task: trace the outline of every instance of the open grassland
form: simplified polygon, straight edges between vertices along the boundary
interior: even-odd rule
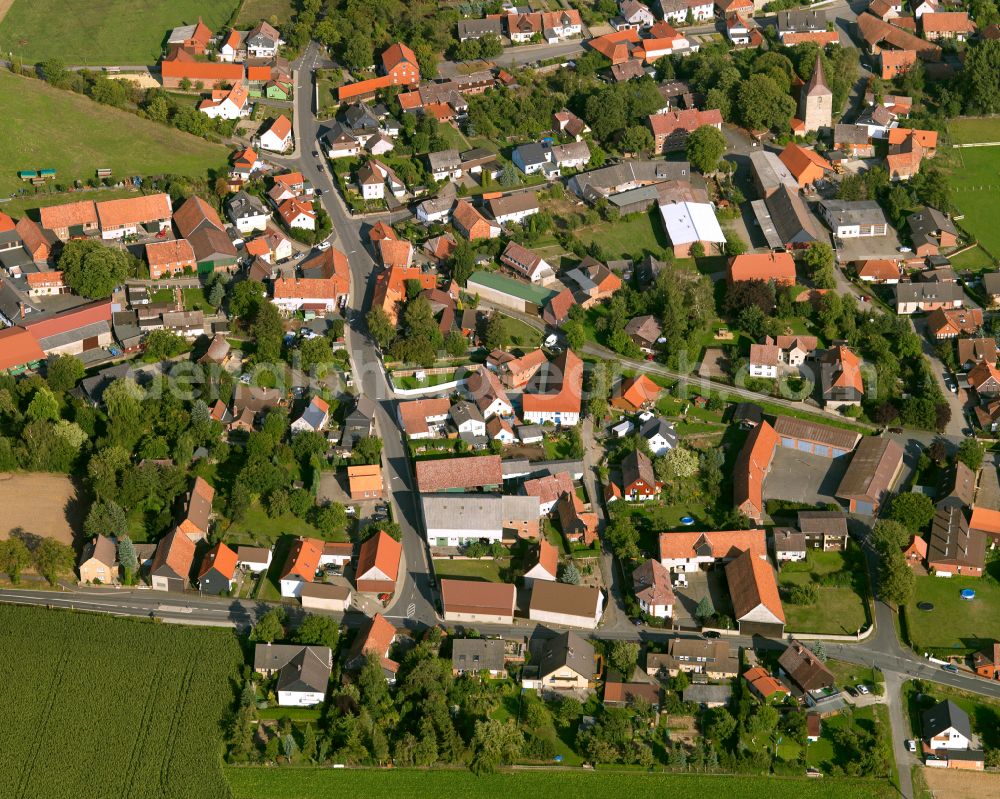
[[[18,528],[33,536],[51,537],[65,544],[72,544],[75,531],[80,531],[84,512],[75,484],[65,475],[45,473],[0,473],[0,540],[5,540],[11,531]]]
[[[40,81],[19,77],[3,69],[0,73],[0,107],[17,111],[6,114],[0,157],[0,196],[5,196],[22,187],[31,188],[17,179],[17,170],[50,168],[57,169],[57,183],[70,186],[73,181],[93,178],[97,168],[112,168],[114,176],[170,174],[204,175],[208,169],[224,166],[228,149],[180,131],[95,102],[81,95],[55,89]]]
[[[260,21],[267,21],[274,17],[281,23],[287,22],[292,18],[294,11],[294,0],[244,0],[236,21],[237,28],[249,27]]]
[[[706,796],[733,797],[744,799],[825,799],[834,795],[840,799],[889,797],[893,793],[887,781],[837,779],[834,786],[827,781],[779,777],[654,774],[609,769],[595,772],[573,771],[508,772],[478,777],[467,771],[377,770],[336,770],[309,768],[246,768],[226,768],[226,773],[237,799],[357,799],[374,795],[391,797],[414,796],[454,799],[488,796],[534,796],[543,799],[558,796],[601,797],[605,799],[702,799]]]
[[[950,181],[952,188],[952,199],[960,214],[965,216],[958,222],[962,227],[977,238],[982,246],[994,257],[1000,257],[1000,227],[996,223],[995,199],[1000,189],[1000,146],[990,147],[954,149],[950,151],[951,160]],[[995,138],[1000,140],[1000,131]]]
[[[150,65],[158,59],[171,29],[188,24],[195,24],[200,16],[206,25],[216,33],[228,20],[238,4],[236,0],[91,0],[15,0],[0,26],[0,48],[4,54],[11,53],[31,63],[57,58],[70,65]]]
[[[0,659],[0,703],[4,708],[4,721],[0,733],[0,796],[61,798],[114,797],[121,799],[224,799],[231,795],[221,768],[222,738],[221,723],[242,656],[236,639],[231,633],[29,607],[0,606],[0,620],[6,656]]]
[[[952,143],[958,144],[1000,141],[1000,117],[983,117],[975,118],[971,117],[951,120],[948,124],[948,129]]]
[[[994,640],[1000,640],[1000,588],[993,580],[965,577],[942,578],[933,576],[918,576],[916,580],[916,587],[913,601],[906,606],[904,629],[911,643],[922,651],[930,648],[943,649],[955,649],[956,653],[973,651],[986,646]],[[975,589],[976,595],[972,601],[961,599],[961,591],[967,588]],[[989,572],[995,575],[1000,569],[1000,562],[995,561],[988,565]],[[916,605],[921,602],[929,602],[934,606],[931,611],[920,610]]]

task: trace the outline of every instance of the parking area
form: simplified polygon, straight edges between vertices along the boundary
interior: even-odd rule
[[[702,599],[708,596],[717,611],[731,612],[731,601],[725,581],[724,570],[720,568],[707,571],[698,571],[685,574],[687,586],[674,585],[674,592],[677,600],[673,612],[674,623],[678,628],[696,629],[700,626],[694,617],[694,613]]]
[[[866,236],[854,238],[834,239],[835,247],[838,261],[843,264],[861,260],[876,259],[895,259],[900,257],[898,250],[900,242],[894,230],[890,229],[890,233],[885,236],[870,237]]]
[[[779,446],[776,450],[771,470],[765,481],[763,493],[765,499],[781,499],[812,504],[836,502],[834,495],[851,459],[847,456],[832,459],[804,453]]]

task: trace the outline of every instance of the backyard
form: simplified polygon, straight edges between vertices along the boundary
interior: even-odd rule
[[[1000,587],[994,579],[1000,568],[1000,561],[995,560],[987,567],[993,576],[984,578],[917,576],[914,598],[906,607],[901,621],[904,635],[919,653],[932,648],[941,653],[951,650],[956,654],[972,652],[1000,638]],[[961,599],[961,591],[967,587],[976,591],[975,597],[972,601]],[[930,603],[934,608],[927,610],[920,610],[917,603]]]
[[[951,700],[968,713],[973,733],[979,736],[981,745],[993,749],[1000,748],[1000,703],[962,690],[918,680],[904,683],[902,691],[905,706],[910,720],[911,733],[915,738],[922,735],[921,720],[923,711],[943,700]]]
[[[648,253],[659,257],[670,245],[662,224],[658,208],[655,206],[647,212],[634,215],[630,219],[612,222],[601,222],[595,225],[578,228],[573,232],[587,246],[596,240],[609,260],[632,257],[637,260]]]
[[[6,116],[4,132],[4,146],[0,148],[0,195],[5,196],[21,188],[32,189],[17,178],[18,170],[48,168],[57,169],[57,184],[65,185],[93,178],[97,168],[110,168],[116,177],[170,173],[203,176],[209,169],[222,166],[228,157],[226,148],[177,130],[95,102],[83,96],[55,89],[40,81],[16,76],[4,69],[0,74],[0,107],[17,108],[19,113]]]
[[[782,566],[779,578],[779,586],[786,590],[797,584],[815,586],[818,596],[817,601],[799,605],[791,602],[786,598],[783,604],[789,630],[802,633],[837,634],[854,634],[868,623],[868,616],[864,597],[867,591],[866,571],[862,556],[857,548],[851,544],[846,552],[825,552],[813,549],[808,550],[806,562],[788,562]]]
[[[277,18],[279,24],[286,22],[292,18],[295,4],[294,0],[244,0],[235,24],[239,27],[248,27],[262,20],[267,21],[273,17]]]
[[[522,320],[508,316],[503,316],[502,319],[503,326],[509,345],[517,347],[534,348],[539,346],[541,339],[541,333],[536,329]]]
[[[158,59],[170,30],[174,27],[196,23],[199,16],[213,32],[219,32],[237,6],[237,0],[172,0],[168,3],[160,0],[19,0],[15,0],[0,25],[0,51],[20,56],[27,63],[40,62],[50,58],[57,58],[70,65],[150,65]],[[249,5],[260,0],[249,0]]]
[[[503,582],[500,573],[509,569],[511,561],[509,557],[495,560],[469,560],[434,558],[433,563],[434,571],[438,579],[456,578],[473,580],[485,582]]]

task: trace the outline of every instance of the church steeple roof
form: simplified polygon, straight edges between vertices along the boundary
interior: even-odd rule
[[[823,69],[822,60],[819,52],[817,52],[814,70],[810,78],[804,88],[804,92],[807,96],[816,93],[832,93],[826,82]]]

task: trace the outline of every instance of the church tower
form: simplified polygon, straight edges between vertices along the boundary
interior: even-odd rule
[[[804,123],[805,132],[815,132],[822,127],[832,127],[832,92],[826,83],[820,53],[817,52],[815,68],[808,82],[802,87],[799,102],[799,116]]]

